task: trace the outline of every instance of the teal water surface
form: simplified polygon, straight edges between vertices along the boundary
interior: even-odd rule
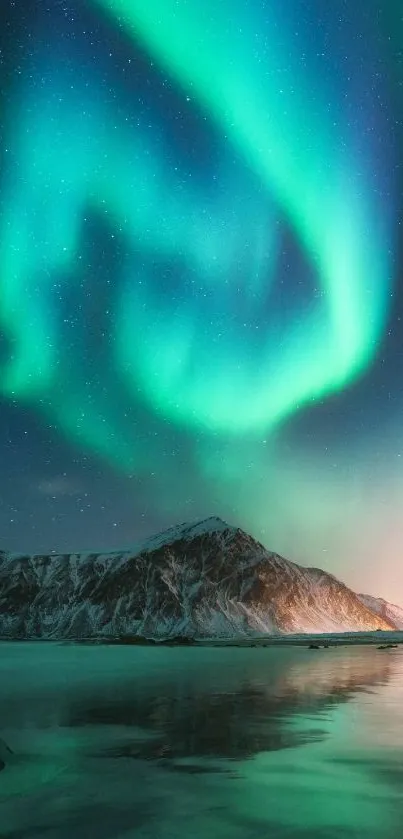
[[[194,648],[98,647],[40,643],[1,643],[0,654],[0,839],[122,839],[141,838],[176,839],[325,839],[359,837],[394,839],[403,831],[403,651],[360,647],[319,650],[300,648]]]

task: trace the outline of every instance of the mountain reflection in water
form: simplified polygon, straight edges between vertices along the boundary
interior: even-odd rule
[[[53,644],[1,644],[0,649],[0,764],[0,839],[87,839],[175,838],[210,839],[255,839],[267,836],[282,839],[337,839],[341,837],[395,839],[403,814],[402,786],[403,726],[403,655],[400,650],[384,651],[360,648],[313,651],[306,649],[135,648],[64,646]]]
[[[270,751],[299,746],[325,737],[328,731],[320,725],[320,720],[334,705],[348,701],[352,694],[386,683],[391,671],[391,657],[374,656],[358,661],[352,658],[339,659],[336,669],[325,655],[309,660],[310,652],[303,659],[288,665],[280,663],[271,673],[264,672],[264,659],[260,678],[246,677],[237,685],[220,684],[220,676],[213,685],[201,685],[183,673],[175,683],[142,688],[139,692],[133,688],[118,697],[111,689],[106,694],[75,703],[69,708],[69,717],[63,724],[75,727],[114,725],[139,728],[154,736],[144,740],[133,738],[105,750],[107,756],[168,760],[177,758],[198,757],[244,759],[264,751]],[[288,724],[293,716],[312,716],[312,725],[301,729]]]

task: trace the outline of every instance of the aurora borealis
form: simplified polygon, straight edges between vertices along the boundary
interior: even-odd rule
[[[401,258],[399,236],[402,95],[398,4],[370,0],[362,11],[341,0],[326,5],[320,0],[204,0],[87,0],[83,2],[8,0],[0,12],[2,39],[2,153],[0,237],[1,457],[4,477],[0,523],[3,547],[37,550],[123,546],[174,522],[211,514],[222,515],[291,559],[327,568],[357,587],[403,601],[403,574],[398,563],[403,543],[403,437],[401,429]]]

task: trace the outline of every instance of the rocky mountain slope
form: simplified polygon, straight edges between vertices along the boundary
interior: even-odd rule
[[[172,528],[131,551],[104,554],[100,553],[27,556],[0,554],[0,636],[19,638],[73,638],[109,635],[140,634],[148,637],[229,635],[253,633],[332,632],[369,630],[394,628],[387,618],[375,612],[355,594],[333,576],[314,568],[303,568],[268,551],[250,536],[217,518]]]
[[[358,597],[363,604],[373,612],[386,621],[396,630],[403,630],[403,608],[390,603],[381,598],[377,598],[367,595],[360,594]]]

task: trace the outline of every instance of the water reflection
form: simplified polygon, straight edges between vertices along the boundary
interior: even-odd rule
[[[95,836],[99,839],[186,839],[191,831],[192,839],[253,839],[265,835],[278,839],[336,839],[343,836],[394,839],[399,818],[403,823],[402,783],[403,707],[403,656],[400,652],[355,649],[318,651],[258,649],[196,650],[79,649],[27,645],[26,652],[1,651],[0,660],[0,760],[4,765],[0,777],[0,839],[68,839]]]
[[[175,681],[150,686],[133,683],[119,696],[111,689],[101,696],[95,695],[73,702],[68,709],[67,717],[62,724],[76,728],[84,726],[122,726],[127,730],[133,729],[135,733],[124,742],[107,747],[103,753],[107,756],[154,759],[165,762],[186,757],[244,759],[262,752],[294,747],[319,740],[326,736],[327,729],[319,724],[335,705],[348,701],[352,695],[388,683],[393,663],[390,656],[372,655],[361,658],[349,655],[335,657],[333,652],[314,658],[303,654],[294,662],[273,661],[271,672],[266,674],[264,658],[259,661],[258,650],[254,655],[254,673],[249,671],[237,685],[233,684],[232,674],[226,678],[217,673],[212,684],[206,684],[180,673]],[[294,716],[312,719],[312,723],[301,727],[288,724]],[[137,735],[139,729],[153,736],[143,739]]]

